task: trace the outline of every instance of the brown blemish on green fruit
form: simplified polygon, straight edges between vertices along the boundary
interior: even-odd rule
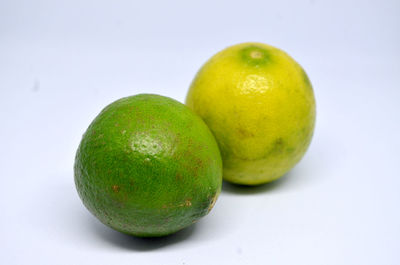
[[[184,203],[179,206],[183,206],[190,207],[192,205],[191,200],[193,199],[189,198],[187,199],[186,199]]]
[[[120,187],[118,185],[114,185],[113,184],[112,189],[115,193],[118,193],[120,191]]]
[[[176,205],[177,204],[173,205],[175,204],[171,204],[165,205],[167,204],[162,205],[162,209],[171,209],[181,207],[188,207],[192,206],[192,198],[189,198],[185,199],[185,201],[181,203]]]
[[[175,177],[177,181],[181,181],[183,178],[183,176],[179,173],[177,173]]]

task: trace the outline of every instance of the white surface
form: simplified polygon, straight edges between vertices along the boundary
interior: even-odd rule
[[[40,1],[0,0],[0,102],[1,140],[0,167],[2,172],[0,198],[1,220],[0,258],[2,264],[237,264],[399,264],[400,226],[399,122],[400,54],[400,1],[197,1],[64,1]],[[121,97],[141,93],[158,93],[183,101],[190,82],[198,68],[213,54],[226,46],[245,41],[258,41],[268,43],[286,50],[306,69],[314,86],[317,102],[317,125],[312,145],[301,163],[286,177],[275,183],[251,189],[234,187],[226,184],[214,210],[198,224],[171,237],[152,240],[135,239],[115,232],[99,223],[83,206],[75,191],[72,168],[74,155],[82,134],[91,121],[105,105]]]

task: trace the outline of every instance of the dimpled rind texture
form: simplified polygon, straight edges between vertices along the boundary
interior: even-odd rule
[[[202,117],[213,133],[218,142],[223,160],[224,170],[223,176],[225,180],[238,184],[249,185],[256,185],[272,181],[282,176],[297,164],[305,153],[310,143],[314,129],[316,114],[316,109],[313,89],[309,79],[302,67],[286,53],[279,49],[262,43],[244,43],[229,47],[213,56],[199,71],[193,80],[186,98],[186,104]]]
[[[76,155],[74,168],[76,189],[86,208],[103,223],[120,232],[143,237],[161,236],[173,233],[190,225],[209,212],[213,206],[221,190],[222,178],[222,162],[218,147],[214,137],[204,122],[186,106],[172,99],[158,95],[143,94],[120,99],[109,105],[95,118],[83,136]]]

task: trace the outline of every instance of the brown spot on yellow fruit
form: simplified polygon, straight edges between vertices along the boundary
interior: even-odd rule
[[[241,127],[237,129],[239,134],[242,138],[247,138],[254,137],[254,134],[251,132]]]

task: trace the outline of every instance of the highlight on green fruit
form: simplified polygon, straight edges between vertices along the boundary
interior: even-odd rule
[[[120,99],[105,107],[89,126],[82,139],[76,154],[74,169],[76,186],[78,193],[86,208],[104,224],[123,233],[144,237],[164,236],[182,229],[194,223],[209,212],[215,203],[220,192],[222,181],[222,161],[216,141],[206,124],[186,106],[170,98],[151,94],[141,94]]]

